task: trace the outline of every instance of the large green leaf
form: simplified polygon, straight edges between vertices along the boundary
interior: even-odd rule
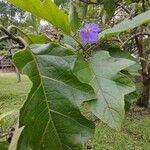
[[[51,0],[9,0],[7,1],[13,4],[26,11],[28,11],[32,13],[34,15],[40,18],[44,19],[48,21],[52,24],[66,33],[69,33],[70,31],[70,27],[67,15],[65,15],[63,11],[58,8]]]
[[[89,102],[92,112],[99,118],[106,123],[111,127],[116,129],[119,130],[123,119],[124,117],[124,95],[125,95],[134,91],[135,91],[135,87],[133,83],[128,77],[123,74],[120,73],[121,70],[124,69],[129,66],[134,64],[134,61],[128,60],[129,59],[115,58],[111,57],[107,51],[102,51],[98,52],[86,62],[81,58],[76,62],[76,65],[74,69],[74,72],[82,82],[90,84],[94,89],[96,94],[97,94],[97,100]]]
[[[58,45],[58,44],[51,43],[49,44],[41,44],[33,45],[29,48],[25,50],[19,52],[15,54],[14,58],[14,62],[19,69],[24,73],[28,75],[33,84],[32,88],[25,103],[20,112],[19,123],[19,128],[24,127],[18,142],[18,150],[26,150],[31,149],[35,150],[39,149],[50,150],[48,149],[57,150],[78,150],[82,149],[82,145],[89,139],[94,130],[94,126],[92,122],[86,119],[80,112],[78,107],[82,102],[90,100],[96,98],[93,89],[89,85],[80,82],[72,72],[77,57],[74,52],[70,50]]]
[[[107,29],[100,33],[99,37],[102,38],[106,38],[111,36],[114,35],[118,34],[118,33],[132,29],[146,23],[149,23],[150,21],[150,10],[148,11],[147,11],[137,16],[132,19],[126,19],[120,23],[117,24],[113,27],[109,29]]]

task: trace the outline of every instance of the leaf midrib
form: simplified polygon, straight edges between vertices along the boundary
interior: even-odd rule
[[[118,111],[116,111],[116,110],[111,108],[109,105],[109,104],[104,95],[103,92],[101,92],[105,101],[107,106],[106,109],[108,108],[111,112],[112,113],[110,113],[114,121],[115,121],[115,118],[113,113],[112,110],[117,112],[118,113]],[[99,82],[97,78],[97,76],[92,68],[92,64],[91,63],[93,62],[91,62],[89,63],[90,69],[93,73],[94,77],[92,78],[90,82],[94,79],[98,82],[97,83]],[[103,91],[101,85],[97,84],[99,88],[98,92],[99,90]],[[100,76],[103,78],[104,78],[106,77]],[[97,91],[96,95],[98,93]],[[110,80],[109,78],[108,80]],[[107,79],[108,78],[106,78],[106,79]],[[120,114],[119,113],[119,115],[120,115]]]
[[[42,76],[40,71],[39,68],[38,64],[36,60],[36,58],[32,52],[33,51],[29,50],[30,53],[33,58],[34,61],[36,65],[37,69],[39,73],[40,81],[41,79],[41,84],[43,91],[45,99],[45,101],[48,111],[49,116],[49,120],[46,125],[45,130],[45,131],[42,136],[40,143],[41,146],[41,144],[43,140],[43,136],[44,136],[46,132],[46,128],[48,127],[50,120],[51,117],[51,121],[55,131],[56,131],[56,135],[60,144],[62,150],[63,150],[62,144],[58,133],[53,121],[52,118],[49,108],[48,100],[45,92],[44,86],[42,81],[43,81],[41,77]],[[38,147],[40,148],[40,146]]]

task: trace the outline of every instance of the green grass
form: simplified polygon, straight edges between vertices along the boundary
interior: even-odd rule
[[[29,91],[32,84],[26,76],[22,76],[22,82],[18,83],[17,82],[16,76],[15,74],[5,73],[0,73],[0,114],[10,111],[15,110],[13,111],[18,112],[20,108],[23,104],[26,98],[27,94]],[[6,119],[5,121],[7,125],[6,125],[0,128],[8,128],[14,124],[14,120],[16,122],[17,117],[15,116],[18,114],[14,113],[16,114],[9,116],[11,117],[7,117],[7,121]]]
[[[31,85],[31,84],[27,77],[23,76],[22,78],[22,82],[18,83],[17,82],[16,75],[14,74],[0,74],[0,113],[12,110],[12,109],[16,109],[16,110],[20,108],[20,107],[23,103],[26,97],[28,92],[29,92]]]
[[[94,150],[150,150],[150,117],[148,116],[146,117],[145,115],[145,117],[138,119],[129,118],[125,120],[122,129],[122,131],[118,132],[115,131],[111,129],[105,125],[101,123],[98,123],[96,128],[96,132],[94,137],[93,144]]]
[[[141,116],[137,117],[133,116],[131,117],[127,117],[123,124],[122,131],[118,132],[111,129],[104,124],[99,121],[96,124],[96,131],[93,140],[88,145],[94,149],[92,150],[150,150],[150,116],[146,115],[148,116]],[[0,113],[1,113],[13,110],[19,110],[19,109],[23,104],[28,92],[29,92],[31,85],[31,84],[27,77],[23,76],[22,78],[22,82],[21,83],[17,83],[15,74],[0,74]],[[15,119],[11,116],[10,119],[7,123],[7,127],[11,126],[13,124]],[[3,125],[6,126],[6,124]]]

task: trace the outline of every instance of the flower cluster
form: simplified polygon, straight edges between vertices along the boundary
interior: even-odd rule
[[[85,23],[83,27],[82,29],[81,27],[80,33],[79,31],[81,43],[83,46],[87,44],[92,44],[97,42],[98,40],[98,34],[100,33],[100,29],[98,25],[93,23]]]

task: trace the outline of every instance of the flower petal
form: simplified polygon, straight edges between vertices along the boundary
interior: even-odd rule
[[[96,24],[87,22],[86,24],[85,22],[83,29],[82,27],[79,33],[80,35],[81,44],[84,45],[89,44],[96,43],[98,39],[98,34],[100,33],[100,29],[98,25]]]

